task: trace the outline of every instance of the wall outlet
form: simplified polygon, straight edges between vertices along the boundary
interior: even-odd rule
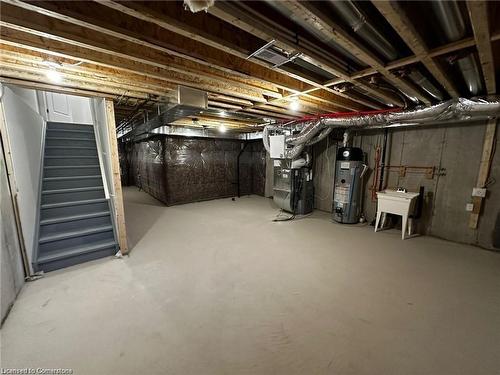
[[[477,188],[473,188],[472,195],[474,197],[480,197],[485,198],[486,196],[486,188],[479,188],[475,187]]]
[[[467,203],[465,209],[466,211],[471,212],[473,211],[474,207],[473,203]]]

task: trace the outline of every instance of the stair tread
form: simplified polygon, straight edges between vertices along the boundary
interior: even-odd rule
[[[56,156],[52,155],[43,156],[46,158],[55,159],[59,158],[70,159],[86,158],[90,158],[97,159],[98,157],[97,155],[89,156],[81,155],[83,156],[68,156],[64,155]]]
[[[75,205],[82,205],[86,204],[99,203],[105,202],[108,200],[105,198],[97,198],[99,199],[94,199],[75,201],[62,202],[58,203],[42,204],[41,207],[42,209],[53,208],[68,206]]]
[[[40,225],[47,225],[67,222],[93,218],[105,216],[110,215],[109,209],[108,211],[98,211],[93,213],[89,213],[76,215],[61,216],[61,217],[54,218],[42,220],[40,221]]]
[[[46,139],[49,140],[65,140],[76,141],[80,141],[95,142],[95,140],[93,139],[89,139],[74,137],[55,137],[47,136]]]
[[[105,188],[102,186],[95,186],[93,187],[86,187],[72,188],[58,189],[44,190],[42,191],[42,195],[51,194],[68,193],[75,192],[94,191],[98,190],[102,190]]]
[[[53,132],[59,131],[73,133],[81,133],[94,134],[94,131],[92,130],[86,130],[68,129],[50,129],[48,126],[47,131],[55,131]]]
[[[92,127],[93,125],[94,124],[82,123],[71,122],[59,121],[48,121],[47,124],[50,125],[60,125],[79,126],[87,126]]]
[[[65,249],[60,251],[42,255],[38,257],[38,263],[46,263],[83,254],[105,249],[116,245],[118,244],[114,241],[105,241],[97,242],[93,244],[88,244],[81,246],[70,248]]]
[[[45,181],[49,181],[68,180],[85,179],[94,178],[98,178],[102,176],[100,175],[85,175],[83,176],[77,176],[49,177],[44,177],[43,180]]]
[[[95,144],[94,146],[45,146],[46,149],[96,149],[96,148]]]
[[[108,225],[104,226],[92,227],[82,229],[67,231],[38,238],[40,244],[49,242],[53,242],[67,239],[71,238],[84,236],[92,234],[100,233],[110,231],[112,231],[113,227],[112,225]]]
[[[67,166],[44,166],[44,169],[66,169],[91,168],[98,168],[101,166],[98,164],[87,164],[85,165]]]

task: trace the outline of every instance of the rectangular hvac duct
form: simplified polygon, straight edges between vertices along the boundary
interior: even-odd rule
[[[179,85],[177,91],[177,104],[182,105],[204,109],[208,109],[208,95],[206,91],[199,90],[184,86]]]

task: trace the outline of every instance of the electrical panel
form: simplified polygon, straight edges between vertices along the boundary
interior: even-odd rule
[[[270,158],[273,159],[284,159],[285,157],[285,135],[273,135],[269,137],[270,154]]]

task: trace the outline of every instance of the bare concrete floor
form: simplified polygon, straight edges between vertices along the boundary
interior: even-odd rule
[[[125,190],[127,223],[130,240],[135,246],[130,258],[105,259],[48,274],[42,279],[25,286],[2,330],[2,367],[54,367],[73,368],[75,374],[249,374],[461,374],[492,375],[500,372],[500,255],[471,247],[422,236],[401,242],[397,230],[373,234],[372,227],[339,226],[330,222],[328,215],[318,212],[309,218],[295,222],[271,223],[276,211],[270,200],[258,197],[245,197],[233,202],[229,199],[165,208],[145,194],[131,188]]]

